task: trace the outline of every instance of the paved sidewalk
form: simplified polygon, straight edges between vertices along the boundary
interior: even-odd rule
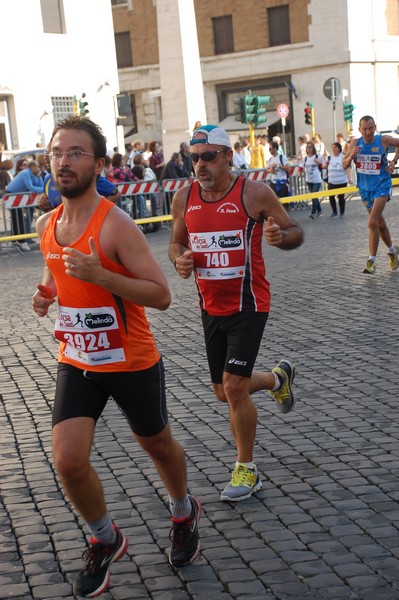
[[[186,450],[191,493],[199,496],[205,512],[201,521],[202,555],[193,565],[175,572],[166,559],[170,524],[165,491],[153,466],[134,441],[119,410],[110,401],[98,425],[92,459],[103,480],[110,512],[130,538],[129,552],[113,567],[110,590],[101,597],[105,600],[203,600],[320,599],[399,600],[399,428],[399,301],[399,271],[390,273],[385,248],[381,245],[374,277],[361,274],[367,255],[367,212],[356,199],[348,203],[346,217],[332,219],[326,202],[322,219],[311,221],[306,210],[291,213],[305,227],[305,246],[289,253],[265,247],[274,301],[259,357],[260,366],[271,368],[285,355],[297,363],[297,411],[283,416],[265,393],[254,396],[260,414],[255,457],[263,480],[263,489],[249,500],[233,505],[219,501],[219,494],[229,478],[235,458],[225,405],[214,399],[209,382],[194,282],[180,280],[167,259],[168,229],[146,236],[169,278],[173,296],[172,307],[166,312],[148,311],[153,330],[165,360],[170,418],[174,433]],[[38,319],[30,309],[30,300],[43,265],[38,250],[26,254],[0,255],[1,293],[0,514],[0,597],[22,600],[73,599],[71,584],[81,566],[81,554],[86,544],[83,524],[63,495],[53,468],[50,443],[50,414],[53,397],[57,347],[52,334],[55,309],[50,318]],[[399,244],[399,206],[396,198],[384,211],[395,242]]]

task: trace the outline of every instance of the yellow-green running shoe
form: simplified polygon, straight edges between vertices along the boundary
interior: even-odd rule
[[[364,269],[363,268],[363,273],[374,274],[376,270],[376,266],[374,261],[370,259],[368,259],[366,263],[366,265]]]
[[[279,411],[283,413],[287,413],[291,411],[295,404],[296,400],[292,386],[296,371],[294,364],[288,359],[282,359],[272,371],[272,372],[277,374],[281,382],[281,387],[277,390],[269,392],[277,403]]]
[[[394,249],[394,253],[388,252],[390,268],[391,270],[395,270],[398,269],[399,263],[398,254],[399,256],[399,246],[395,244]]]
[[[262,483],[255,465],[254,470],[250,469],[244,465],[238,464],[233,471],[231,481],[222,492],[220,498],[223,501],[228,501],[237,502],[248,498],[262,487]]]

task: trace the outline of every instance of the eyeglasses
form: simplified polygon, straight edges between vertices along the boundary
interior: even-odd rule
[[[215,159],[219,153],[225,153],[228,151],[226,150],[219,150],[217,151],[208,151],[201,153],[203,154],[194,153],[190,153],[189,155],[194,163],[196,163],[201,159],[206,162],[210,162],[214,160],[216,160]]]
[[[96,156],[95,154],[82,151],[78,150],[72,150],[74,151],[62,152],[56,151],[47,153],[47,157],[51,160],[58,162],[60,162],[64,156],[71,161],[79,161],[82,157],[86,155],[91,156]]]

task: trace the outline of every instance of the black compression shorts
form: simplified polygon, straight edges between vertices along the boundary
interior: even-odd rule
[[[250,378],[256,361],[263,333],[269,313],[254,313],[242,312],[227,316],[210,316],[203,310],[202,317],[207,355],[212,384],[223,383],[223,371],[237,375]]]
[[[65,363],[59,363],[55,399],[53,410],[52,422],[53,426],[66,419],[77,417],[91,417],[97,422],[110,396],[114,399],[126,417],[133,432],[140,436],[152,436],[161,432],[168,423],[168,418],[166,406],[165,380],[163,363],[161,358],[152,368],[134,372],[96,372],[82,370]]]

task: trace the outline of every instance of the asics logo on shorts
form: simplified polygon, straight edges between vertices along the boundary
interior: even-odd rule
[[[247,362],[248,361],[243,361],[235,359],[236,358],[232,358],[229,360],[229,364],[234,364],[238,366],[246,366]]]

